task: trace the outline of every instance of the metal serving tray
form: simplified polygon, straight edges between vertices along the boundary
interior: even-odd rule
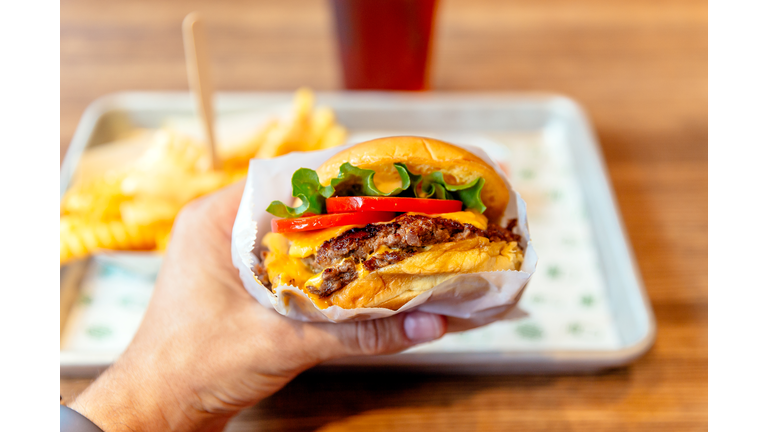
[[[351,131],[351,140],[406,133],[427,135],[480,146],[503,166],[515,187],[528,202],[532,237],[540,257],[540,265],[520,303],[531,315],[518,321],[495,323],[484,328],[447,336],[442,340],[395,355],[347,359],[322,365],[327,368],[372,367],[399,367],[463,373],[537,373],[592,372],[629,363],[649,349],[655,337],[655,320],[623,227],[596,139],[581,108],[569,98],[547,94],[472,94],[341,92],[317,94],[318,104],[332,106],[340,122]],[[128,267],[105,256],[61,268],[62,307],[61,312],[62,347],[60,357],[61,375],[92,375],[109,365],[118,356],[134,331],[152,287],[159,258],[133,253]],[[176,125],[194,123],[193,101],[188,93],[132,92],[108,95],[92,103],[83,116],[61,167],[61,193],[67,189],[84,150],[119,138],[132,128],[157,128],[176,118]],[[98,315],[98,305],[113,300],[136,309],[120,342],[88,348],[76,342],[86,304]],[[216,104],[218,118],[268,112],[291,101],[291,93],[224,93],[217,95]],[[118,273],[132,275],[132,282],[113,287],[108,279],[92,282],[101,273],[114,273],[116,267]],[[89,327],[85,336],[102,337],[109,327]],[[102,300],[94,302],[90,297],[98,287]],[[116,319],[121,314],[101,313]],[[117,293],[130,294],[117,300]]]

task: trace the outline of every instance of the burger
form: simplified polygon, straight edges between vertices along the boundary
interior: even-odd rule
[[[375,307],[396,310],[415,297],[460,274],[506,270],[519,270],[524,256],[515,219],[502,220],[511,196],[505,182],[492,166],[465,149],[434,139],[405,136],[372,140],[347,148],[329,159],[316,170],[301,168],[292,175],[293,207],[279,201],[273,201],[266,210],[273,215],[270,232],[263,237],[254,273],[263,286],[271,290],[281,284],[299,287],[321,310],[333,305],[346,309]]]

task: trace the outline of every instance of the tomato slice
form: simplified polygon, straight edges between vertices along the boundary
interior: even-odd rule
[[[355,212],[373,212],[378,211],[401,212],[438,213],[448,213],[462,211],[462,202],[457,200],[445,200],[422,198],[382,197],[364,197],[356,196],[354,197],[333,197],[326,200],[326,205],[328,213]]]
[[[341,213],[312,216],[308,216],[296,218],[278,218],[272,219],[271,224],[272,231],[278,233],[318,230],[337,226],[350,225],[366,225],[371,223],[391,221],[397,215],[393,212],[386,212],[378,211],[376,212],[363,212]]]

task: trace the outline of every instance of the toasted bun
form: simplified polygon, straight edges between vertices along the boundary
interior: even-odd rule
[[[397,263],[363,275],[329,297],[330,303],[345,308],[381,307],[396,310],[419,294],[432,288],[457,274],[519,269],[523,260],[523,255],[516,243],[498,242],[490,242],[487,238],[476,237],[458,242],[440,244]],[[468,286],[459,294],[469,299],[478,294],[477,290],[486,287]]]
[[[314,276],[300,259],[288,256],[288,239],[281,235],[271,236],[273,241],[264,243],[271,249],[265,263],[271,283],[291,283],[304,290],[319,308],[335,305],[346,309],[378,307],[396,310],[418,295],[459,274],[520,269],[524,254],[515,242],[492,242],[487,238],[479,236],[454,242],[435,244],[399,262],[368,272],[362,264],[357,264],[358,276],[350,283],[326,297],[320,297],[307,291],[306,285]],[[440,170],[448,184],[465,184],[481,177],[486,180],[480,196],[487,208],[484,214],[490,223],[499,223],[509,201],[509,192],[503,179],[492,167],[477,156],[459,147],[434,139],[404,136],[378,139],[356,145],[336,154],[317,169],[320,182],[325,185],[338,175],[340,166],[346,162],[361,168],[375,170],[375,185],[386,192],[400,186],[401,180],[393,164],[402,162],[415,174],[428,174]],[[487,284],[468,283],[450,295],[470,299],[487,290]]]
[[[337,176],[341,165],[346,162],[358,167],[376,171],[375,179],[377,183],[398,178],[393,163],[403,163],[415,174],[428,174],[435,171],[442,171],[447,184],[465,184],[482,176],[486,181],[481,193],[481,198],[488,209],[483,213],[491,222],[498,223],[509,201],[509,193],[503,180],[494,169],[480,158],[468,151],[448,143],[434,139],[419,137],[402,136],[377,139],[358,144],[335,155],[317,169],[320,181],[324,185],[329,184],[331,179]]]

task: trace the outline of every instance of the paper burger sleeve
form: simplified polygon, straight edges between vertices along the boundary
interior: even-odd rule
[[[313,152],[293,153],[273,159],[255,159],[251,160],[243,195],[233,228],[232,239],[232,258],[247,291],[264,306],[292,319],[319,322],[341,322],[382,318],[409,310],[419,310],[448,316],[449,331],[470,329],[496,320],[522,315],[515,306],[536,268],[537,256],[530,238],[525,203],[517,192],[512,189],[503,173],[484,151],[470,146],[463,146],[494,167],[504,180],[511,196],[502,221],[518,218],[517,232],[521,237],[520,243],[524,256],[520,271],[508,270],[454,275],[412,299],[397,310],[382,308],[365,308],[345,309],[335,305],[322,309],[318,308],[300,288],[288,285],[273,286],[271,291],[259,282],[253,270],[263,236],[270,231],[270,222],[273,216],[264,210],[274,200],[291,202],[291,176],[301,167],[315,169],[330,157],[346,147]]]

